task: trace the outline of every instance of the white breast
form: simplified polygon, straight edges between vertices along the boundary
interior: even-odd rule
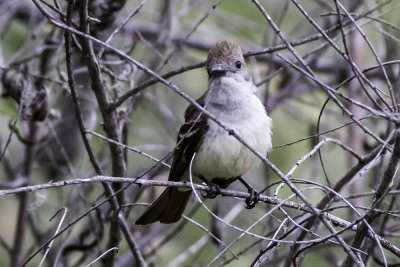
[[[247,148],[213,121],[208,119],[209,130],[206,134],[194,161],[192,171],[197,176],[202,176],[207,179],[220,178],[229,178],[241,176],[251,168],[256,167],[259,163],[259,159]],[[207,109],[214,115],[226,126],[231,129],[243,139],[250,146],[263,155],[266,155],[267,151],[271,149],[271,131],[272,121],[267,115],[264,107],[256,95],[246,92],[242,92],[233,97],[228,95],[228,101],[237,105],[234,109],[222,110],[219,104],[217,108],[211,100]],[[215,100],[219,96],[210,96]],[[225,100],[226,95],[222,96]]]

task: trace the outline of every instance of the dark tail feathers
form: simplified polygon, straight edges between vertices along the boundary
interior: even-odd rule
[[[137,225],[144,225],[153,223],[159,221],[167,224],[176,222],[180,219],[185,208],[191,195],[191,190],[180,191],[176,188],[167,188],[157,200],[139,217],[135,223]]]

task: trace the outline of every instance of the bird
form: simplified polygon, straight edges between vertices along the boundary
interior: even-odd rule
[[[215,185],[219,188],[225,188],[235,180],[239,179],[249,188],[242,178],[245,173],[259,164],[260,160],[256,155],[232,135],[232,131],[235,133],[251,147],[262,155],[266,155],[272,148],[271,136],[272,132],[272,119],[268,116],[265,108],[257,94],[258,89],[254,84],[249,70],[245,63],[241,47],[233,42],[221,41],[211,47],[206,60],[206,68],[208,75],[208,89],[196,102],[200,105],[231,131],[227,131],[193,105],[189,105],[185,112],[185,122],[178,131],[177,145],[173,153],[173,158],[168,181],[189,181],[189,165],[191,164],[192,177],[211,185]],[[169,187],[152,203],[136,221],[135,225],[145,225],[157,222],[168,224],[177,222],[181,217],[191,196],[191,189],[185,188],[173,188]]]

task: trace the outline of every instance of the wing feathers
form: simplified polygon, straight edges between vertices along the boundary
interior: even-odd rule
[[[192,105],[190,105],[185,112],[185,123],[180,129],[178,135],[177,146],[173,155],[173,160],[168,181],[179,181],[185,179],[183,176],[194,154],[200,146],[208,129],[207,121],[207,117],[205,116]],[[191,195],[191,190],[180,190],[176,188],[167,188],[162,194],[139,218],[134,224],[143,225],[152,223],[159,221],[162,223],[173,223],[179,221]],[[203,97],[197,100],[200,105],[204,106]]]

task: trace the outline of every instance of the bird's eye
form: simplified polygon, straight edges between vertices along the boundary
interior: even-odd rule
[[[240,69],[242,65],[243,64],[239,61],[236,61],[235,64],[237,69]]]

